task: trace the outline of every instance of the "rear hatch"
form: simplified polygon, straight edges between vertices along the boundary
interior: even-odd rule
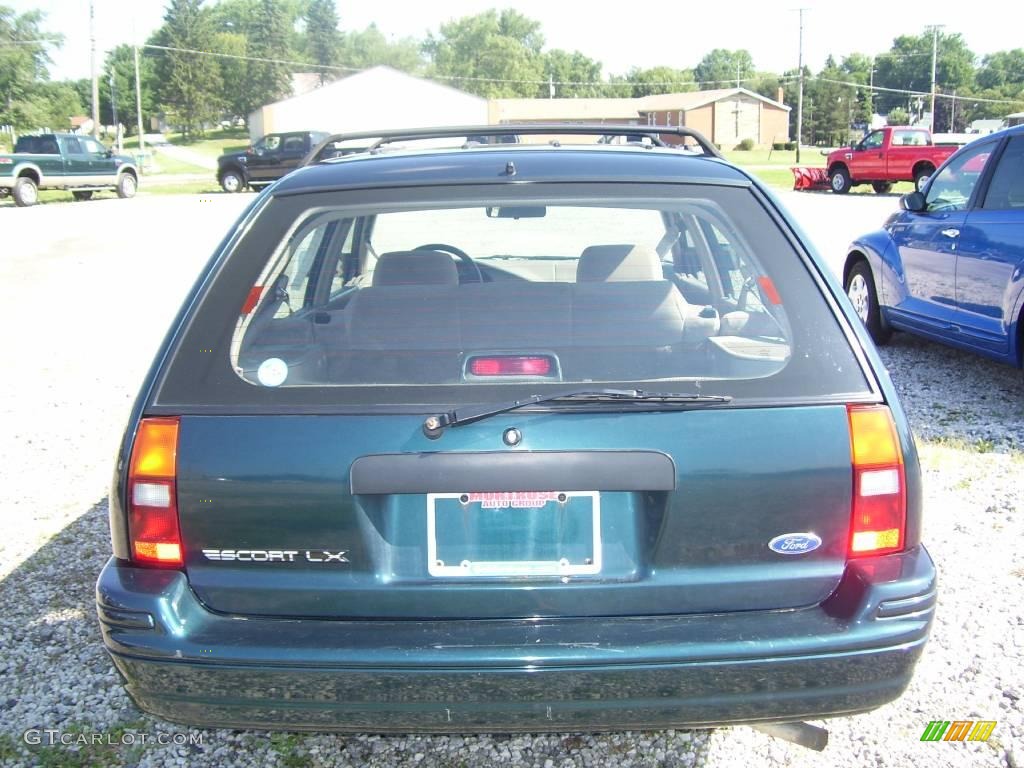
[[[443,453],[422,437],[420,417],[186,417],[179,436],[178,499],[187,571],[192,588],[208,607],[229,613],[342,617],[471,617],[659,614],[799,607],[821,601],[835,588],[845,566],[852,498],[850,452],[844,406],[630,414],[518,414],[453,429],[443,436]],[[812,532],[823,540],[818,550],[797,556],[777,555],[767,544],[781,534]],[[522,444],[510,449],[501,438],[508,427],[522,431]]]
[[[854,488],[848,403],[879,402],[876,385],[813,267],[751,189],[677,184],[671,190],[611,186],[449,190],[449,202],[436,190],[404,193],[401,210],[382,193],[299,195],[271,200],[201,292],[157,382],[148,414],[180,417],[175,481],[184,567],[193,590],[211,610],[240,615],[400,619],[650,615],[794,608],[819,603],[838,586],[848,554]],[[427,417],[554,392],[609,387],[725,398],[722,402],[663,403],[590,400],[534,404],[428,434]]]

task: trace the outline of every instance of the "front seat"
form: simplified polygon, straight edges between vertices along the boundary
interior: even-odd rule
[[[630,244],[605,244],[589,246],[582,252],[577,265],[576,279],[577,283],[590,282],[622,281],[659,281],[664,279],[660,260],[654,248]]]

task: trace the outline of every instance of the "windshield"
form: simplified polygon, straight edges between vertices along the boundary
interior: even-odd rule
[[[652,391],[736,395],[733,385],[748,384],[748,395],[861,393],[868,388],[847,339],[793,246],[748,189],[672,186],[689,192],[668,197],[637,194],[638,185],[604,185],[611,194],[599,194],[596,185],[560,185],[560,195],[524,189],[487,190],[469,197],[464,189],[381,192],[379,203],[367,199],[372,193],[334,193],[339,205],[326,205],[327,195],[300,195],[271,200],[204,304],[205,339],[229,333],[222,359],[246,387],[240,399],[314,399],[332,403],[393,401],[409,403],[492,402],[570,388],[619,387]],[[198,370],[189,370],[181,352],[174,364],[194,382]],[[208,382],[214,389],[228,384],[211,370]]]

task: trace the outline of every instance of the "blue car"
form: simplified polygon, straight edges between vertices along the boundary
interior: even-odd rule
[[[850,247],[844,270],[844,287],[856,311],[876,342],[886,343],[894,330],[905,331],[1021,367],[1024,349],[1024,126],[1018,126],[973,141],[946,160],[922,190],[902,197],[901,211],[891,216],[881,229],[857,239]]]
[[[110,502],[112,554],[97,583],[97,608],[104,644],[138,707],[165,719],[204,726],[384,732],[562,731],[670,728],[750,723],[819,747],[822,733],[801,721],[868,711],[901,695],[930,634],[936,598],[936,570],[922,542],[922,478],[913,437],[891,381],[840,286],[769,191],[693,130],[603,126],[506,125],[334,137],[327,142],[362,141],[366,152],[312,161],[264,190],[228,232],[187,297],[140,391],[121,446]],[[644,142],[598,143],[596,138],[640,132]],[[519,135],[521,143],[466,141],[467,136]],[[662,132],[694,144],[683,153],[662,142]]]

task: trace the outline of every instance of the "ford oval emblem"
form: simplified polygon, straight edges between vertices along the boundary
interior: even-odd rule
[[[768,546],[773,552],[785,555],[796,555],[808,553],[818,548],[822,542],[821,538],[814,533],[804,532],[802,533],[788,533],[777,536],[769,541]]]

